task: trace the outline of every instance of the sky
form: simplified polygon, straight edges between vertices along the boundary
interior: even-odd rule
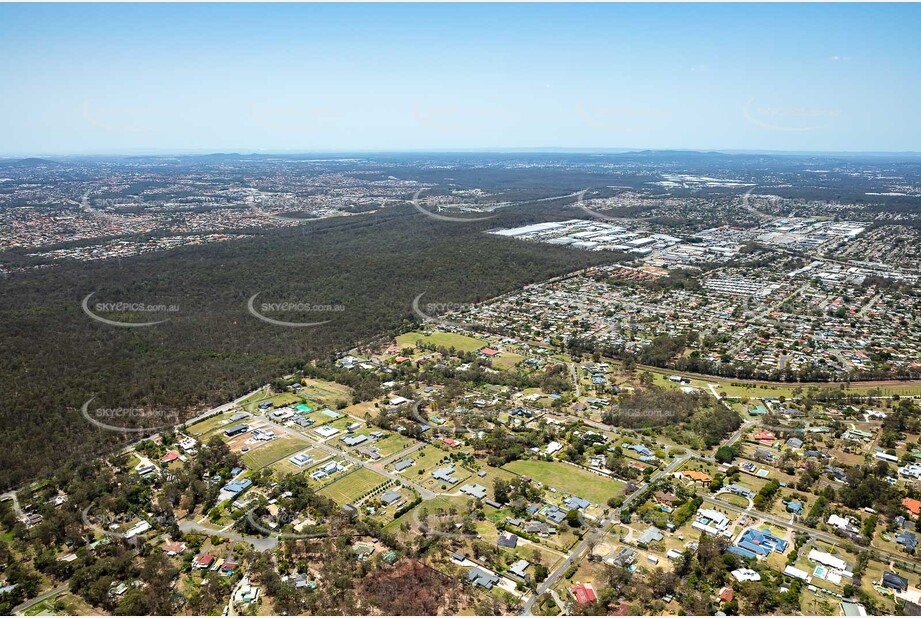
[[[25,155],[214,152],[281,152],[595,148],[805,151],[921,151],[921,4],[1,4],[0,17],[0,155]]]

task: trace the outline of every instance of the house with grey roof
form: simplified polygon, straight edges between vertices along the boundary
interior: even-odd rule
[[[589,507],[591,503],[584,499],[574,496],[570,496],[564,500],[564,502],[570,510],[581,510]]]
[[[495,584],[497,584],[499,580],[498,576],[485,570],[478,566],[470,568],[466,576],[467,581],[477,586],[483,587],[484,589],[491,590]]]
[[[434,479],[442,481],[450,485],[455,485],[460,480],[452,476],[455,470],[453,466],[446,466],[432,471],[431,475]]]
[[[393,465],[396,472],[401,472],[406,469],[414,465],[415,461],[411,458],[407,458],[400,461]]]
[[[482,499],[486,497],[487,493],[487,488],[481,485],[477,484],[469,485],[471,484],[466,484],[460,487],[459,491],[470,496],[478,499]]]
[[[526,572],[530,564],[527,560],[521,559],[511,565],[508,569],[508,573],[517,577],[521,579],[525,579],[527,574]]]
[[[637,542],[647,545],[654,542],[662,541],[664,537],[663,533],[655,526],[652,526],[646,530],[637,538]]]
[[[497,538],[497,544],[499,547],[503,547],[511,549],[517,547],[518,537],[515,533],[505,532]]]

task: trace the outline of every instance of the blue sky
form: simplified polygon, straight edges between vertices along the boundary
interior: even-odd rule
[[[524,4],[259,4],[90,4],[0,5],[0,153],[14,155],[204,151],[310,151],[541,148],[665,148],[812,151],[921,151],[921,46],[919,5],[811,4],[730,5]]]

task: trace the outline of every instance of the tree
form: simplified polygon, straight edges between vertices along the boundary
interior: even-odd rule
[[[567,512],[566,517],[566,521],[569,526],[573,528],[577,528],[581,527],[582,523],[581,516],[577,509],[572,509]]]
[[[733,446],[725,445],[718,448],[714,456],[717,462],[722,463],[731,463],[736,458],[737,454],[736,450]]]

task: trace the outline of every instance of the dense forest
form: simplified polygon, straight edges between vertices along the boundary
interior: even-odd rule
[[[435,222],[406,206],[368,215],[314,221],[291,229],[251,232],[254,237],[232,242],[191,247],[124,260],[70,264],[37,274],[0,280],[0,429],[5,443],[0,455],[0,488],[10,488],[45,474],[62,464],[98,455],[139,437],[96,428],[81,416],[81,406],[93,396],[93,408],[150,410],[116,422],[158,426],[157,413],[190,416],[207,406],[225,402],[304,364],[307,359],[324,358],[382,334],[398,332],[412,320],[411,299],[424,292],[428,301],[476,302],[555,275],[615,259],[611,256],[507,239],[482,233],[485,229],[566,217],[550,204],[503,210],[494,220],[466,223]],[[93,301],[176,305],[178,310],[154,317],[169,321],[146,328],[117,328],[94,321],[82,312],[81,300],[94,291]],[[265,323],[247,313],[247,300],[258,292],[260,302],[298,302],[316,305],[339,305],[341,310],[309,314],[274,313],[270,317],[288,321],[330,320],[316,328],[287,328]],[[105,314],[123,321],[149,321],[150,314]]]

